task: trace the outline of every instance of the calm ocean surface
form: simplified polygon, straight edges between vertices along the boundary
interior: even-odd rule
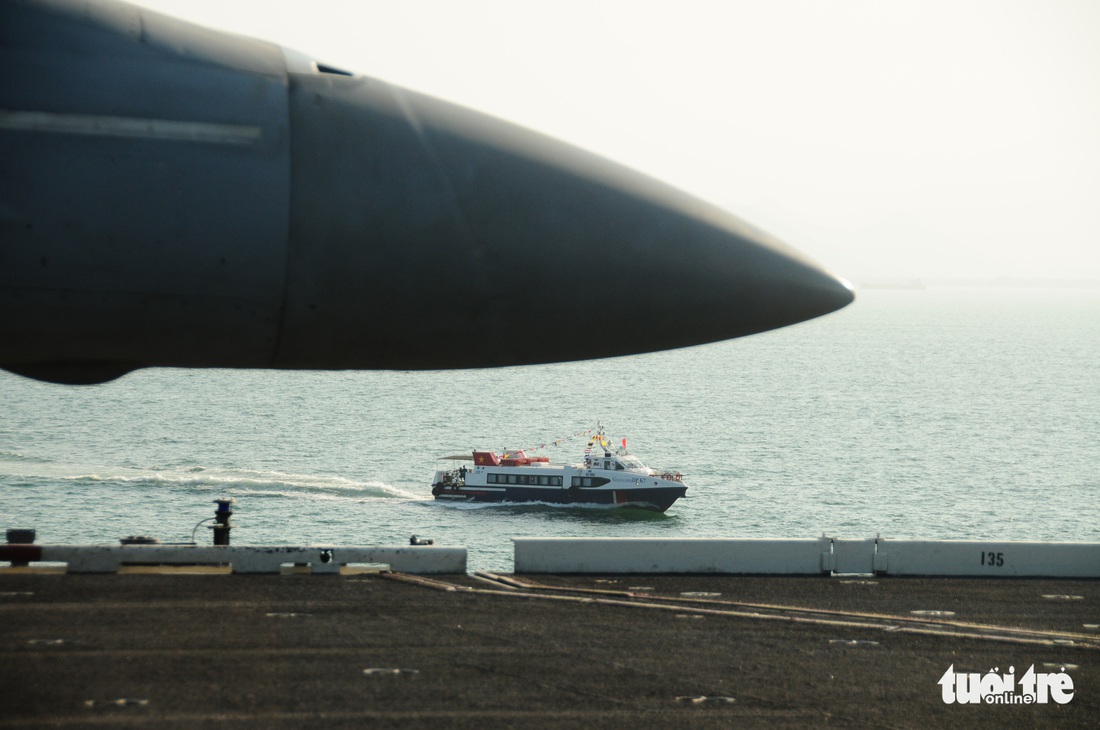
[[[678,351],[592,362],[483,371],[321,373],[147,370],[101,386],[64,388],[0,373],[0,527],[36,527],[39,543],[114,542],[123,535],[149,534],[166,541],[188,540],[196,523],[212,515],[215,496],[237,499],[233,544],[406,544],[411,534],[469,548],[471,569],[512,570],[512,536],[837,537],[1100,540],[1100,290],[931,289],[919,291],[862,291],[851,307],[817,321],[740,340]],[[689,493],[665,514],[531,505],[452,505],[433,502],[429,482],[443,455],[541,445],[598,423],[650,466],[682,471]],[[587,441],[578,438],[542,452],[554,461],[579,461]],[[599,336],[594,324],[578,323],[578,336]],[[201,527],[196,539],[209,544],[210,532]],[[477,345],[441,341],[440,347]]]

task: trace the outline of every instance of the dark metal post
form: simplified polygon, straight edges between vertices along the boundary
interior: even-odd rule
[[[34,543],[36,538],[36,531],[32,529],[8,528],[6,532],[7,544],[30,545]],[[29,561],[14,559],[10,561],[11,567],[25,567],[29,565]]]
[[[213,501],[217,504],[215,516],[215,525],[212,526],[214,545],[218,546],[222,545],[226,546],[230,545],[230,530],[232,529],[231,518],[233,514],[232,507],[236,500],[231,499],[217,499]]]

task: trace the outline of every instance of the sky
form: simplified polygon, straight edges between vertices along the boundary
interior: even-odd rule
[[[770,232],[839,275],[854,281],[900,277],[1100,280],[1100,3],[1090,0],[732,0],[726,1],[510,0],[385,0],[140,0],[138,4],[208,26],[274,41],[327,63],[472,107],[570,142],[680,187]]]

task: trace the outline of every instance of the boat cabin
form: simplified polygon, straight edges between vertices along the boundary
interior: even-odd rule
[[[589,469],[600,469],[612,471],[624,471],[636,473],[648,474],[648,469],[640,460],[628,455],[613,455],[606,453],[602,456],[587,456],[583,465]]]

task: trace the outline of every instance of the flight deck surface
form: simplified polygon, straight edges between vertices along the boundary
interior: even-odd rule
[[[1095,727],[1100,717],[1100,581],[1029,579],[931,579],[874,577],[600,576],[501,576],[517,585],[465,575],[418,577],[381,573],[253,576],[190,573],[181,570],[70,576],[23,569],[0,570],[0,728],[90,726],[225,727],[381,727],[443,722],[446,727],[789,727],[793,726],[986,727]],[[1069,703],[945,704],[940,680],[950,672],[1023,676],[1031,667],[1036,674],[1073,678]]]

